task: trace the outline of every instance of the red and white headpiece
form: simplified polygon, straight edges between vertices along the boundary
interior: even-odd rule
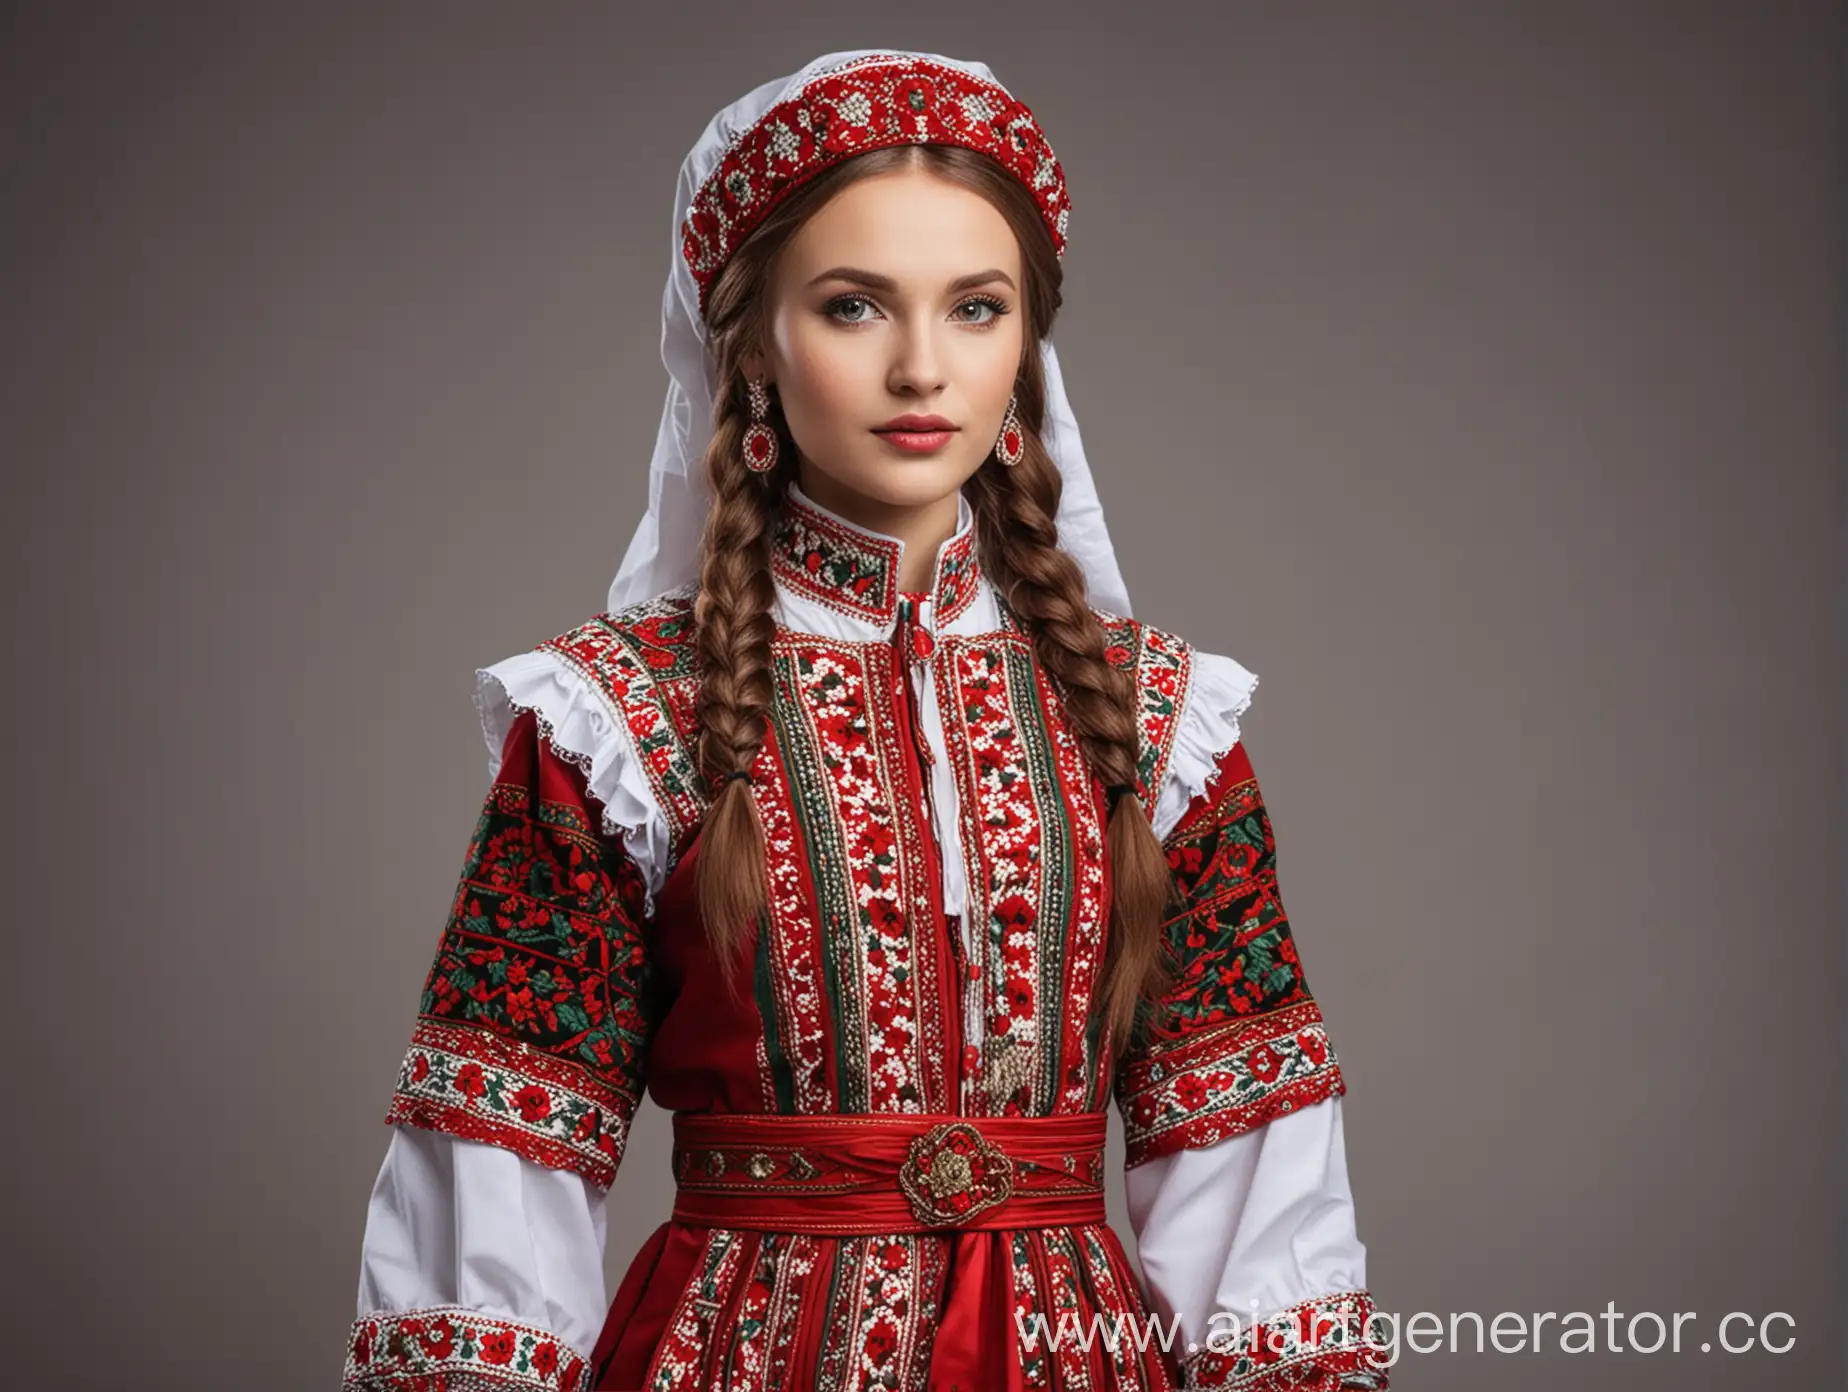
[[[609,591],[608,608],[619,609],[696,579],[699,541],[710,499],[703,466],[717,381],[703,316],[706,293],[727,259],[783,197],[830,165],[873,148],[908,143],[958,144],[994,157],[1032,193],[1061,256],[1066,246],[1069,200],[1062,168],[1030,111],[1003,88],[986,65],[922,52],[869,49],[823,54],[794,75],[763,84],[715,115],[683,162],[677,186],[670,271],[663,301],[662,356],[671,378],[651,468],[650,501]],[[1040,345],[1048,395],[1042,438],[1061,474],[1064,487],[1057,520],[1061,546],[1080,561],[1092,605],[1127,617],[1131,611],[1051,343]]]
[[[740,132],[699,187],[683,225],[683,253],[704,298],[729,256],[789,193],[823,170],[851,156],[882,147],[914,143],[957,144],[988,155],[1006,167],[1033,194],[1060,257],[1064,251],[1069,204],[1063,170],[1030,110],[994,81],[943,59],[906,53],[872,52],[821,69],[811,64],[806,80]]]

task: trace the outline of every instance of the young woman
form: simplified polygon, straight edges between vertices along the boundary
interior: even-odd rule
[[[1069,204],[1062,171],[1032,115],[981,66],[922,53],[831,53],[716,115],[682,167],[663,344],[673,381],[654,456],[650,505],[602,614],[478,674],[493,775],[387,1117],[395,1127],[369,1210],[348,1389],[1096,1389],[1385,1387],[1359,1340],[1370,1305],[1345,1168],[1338,1068],[1279,899],[1270,824],[1238,731],[1256,676],[1131,617],[1051,346]],[[643,1089],[674,1115],[676,1203],[605,1307],[603,1204]],[[1105,1219],[1104,1129],[1113,1095],[1126,1124],[1128,1197],[1145,1287]],[[1169,1339],[1084,1337],[1154,1313]]]

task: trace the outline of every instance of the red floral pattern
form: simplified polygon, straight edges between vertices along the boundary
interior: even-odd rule
[[[720,1383],[718,1358],[726,1344],[725,1332],[718,1327],[718,1313],[742,1273],[750,1270],[744,1249],[757,1235],[722,1229],[705,1230],[698,1268],[687,1283],[649,1367],[645,1385],[652,1389],[704,1388]]]
[[[508,730],[499,775],[485,799],[421,1000],[418,1019],[385,1120],[499,1144],[548,1167],[574,1169],[602,1187],[612,1182],[642,1088],[642,1065],[651,1024],[643,1009],[648,982],[640,874],[616,838],[601,835],[582,771],[558,756],[540,736],[534,714],[523,711]]]
[[[811,78],[795,95],[771,107],[734,140],[694,196],[682,229],[682,252],[699,287],[702,313],[708,291],[731,254],[788,194],[826,168],[856,153],[892,145],[924,142],[959,145],[989,155],[1017,177],[1035,199],[1058,254],[1063,255],[1069,216],[1069,199],[1062,167],[1029,109],[998,86],[958,69],[903,54],[864,55]]]
[[[591,1370],[586,1359],[542,1327],[494,1317],[461,1306],[438,1306],[361,1317],[352,1326],[341,1392],[588,1392]]]
[[[1223,753],[1213,776],[1164,843],[1186,909],[1167,925],[1176,975],[1159,1009],[1145,1009],[1114,1084],[1125,1123],[1128,1165],[1253,1129],[1277,1115],[1346,1090],[1318,1005],[1310,994],[1276,882],[1274,834],[1242,743]]]
[[[574,629],[540,643],[537,650],[551,653],[584,678],[605,701],[633,744],[656,800],[667,819],[677,855],[696,833],[708,800],[697,757],[696,734],[698,728],[696,662],[692,620],[693,590],[692,585],[619,611],[600,614]]]
[[[1354,1388],[1387,1389],[1390,1381],[1383,1351],[1369,1347],[1366,1333],[1376,1310],[1367,1291],[1345,1291],[1326,1294],[1297,1304],[1247,1328],[1209,1336],[1206,1346],[1182,1360],[1183,1392],[1334,1392]]]
[[[904,652],[779,629],[773,647],[771,727],[751,785],[766,834],[770,927],[755,961],[763,1105],[776,1111],[1001,1110],[1048,1115],[1098,1109],[1115,1083],[1131,1139],[1130,1161],[1233,1134],[1340,1087],[1318,1008],[1305,987],[1276,894],[1268,823],[1241,751],[1232,752],[1166,843],[1188,910],[1168,926],[1181,971],[1113,1081],[1082,1027],[1103,953],[1103,801],[1027,639],[1003,603],[1001,629],[976,635],[943,634],[918,674],[934,686],[964,816],[970,913],[984,915],[973,977],[949,973],[958,964],[933,925],[938,872],[904,694]],[[521,712],[472,846],[394,1099],[394,1118],[509,1147],[609,1184],[640,1094],[652,1009],[646,898],[617,837],[599,833],[582,772],[544,740],[535,712]],[[795,1365],[814,1373],[814,1386],[905,1385],[930,1366],[935,1315],[955,1241],[925,1233],[865,1239],[711,1230],[658,1342],[646,1381],[623,1386],[781,1385]],[[696,698],[688,592],[598,618],[545,645],[600,691],[637,749],[672,824],[677,858],[696,836],[704,804],[693,772]],[[1066,1308],[1137,1311],[1142,1308],[1128,1260],[1103,1226],[1011,1232],[1012,1291],[1003,1300],[1054,1319]],[[1140,704],[1139,780],[1157,790],[1165,776],[1191,670],[1191,649],[1171,634],[1105,615],[1111,660],[1135,678]],[[445,1381],[373,1382],[370,1387],[503,1387],[508,1377],[551,1376],[550,1352],[499,1330],[473,1340],[472,1364]],[[981,1079],[1008,1083],[994,1098],[958,1091],[957,1052],[948,1047],[963,992],[992,1057]],[[1111,1378],[1109,1362],[1070,1366],[1044,1345],[1019,1350],[1026,1383]],[[864,565],[795,561],[820,593],[864,599]],[[1160,1354],[1112,1352],[1116,1382],[1158,1388],[1172,1385]],[[965,561],[946,547],[938,578],[939,610],[955,595]],[[1272,1379],[1321,1375],[1301,1358],[1254,1370]],[[896,571],[876,567],[872,586],[897,609]]]
[[[1013,1232],[1009,1241],[1013,1280],[1012,1316],[1014,1331],[1057,1325],[1057,1312],[1049,1308],[1045,1291],[1044,1229]],[[1027,1341],[1015,1339],[1015,1348],[1023,1388],[1052,1388],[1047,1352],[1039,1340]]]
[[[603,1189],[612,1184],[626,1144],[628,1123],[638,1096],[610,1086],[595,1073],[480,1028],[458,1028],[423,1019],[416,1027],[386,1119],[392,1123],[420,1126],[507,1148],[552,1168],[575,1170]]]
[[[984,1070],[965,1075],[961,1110],[970,1115],[1046,1114],[1102,1107],[1101,1072],[1086,1031],[1087,1011],[1101,966],[1107,917],[1103,818],[1095,781],[1024,634],[947,635],[933,670],[961,811],[960,832],[982,1003]]]
[[[793,495],[784,496],[770,542],[773,573],[783,585],[826,606],[872,622],[891,623],[897,617],[902,596],[898,583],[902,547],[895,540],[850,526]],[[974,600],[981,576],[972,524],[943,543],[938,552],[931,591],[936,606],[935,622],[940,625],[957,618]]]
[[[1192,648],[1184,639],[1157,627],[1094,609],[1105,630],[1107,660],[1133,677],[1140,725],[1139,784],[1145,809],[1151,816],[1170,761],[1192,669]]]
[[[906,756],[898,709],[902,676],[894,648],[882,643],[849,644],[787,634],[772,644],[776,770],[752,789],[760,804],[792,798],[805,834],[798,842],[766,849],[800,856],[812,894],[791,904],[795,919],[775,923],[775,932],[807,937],[818,923],[830,925],[821,951],[832,960],[834,986],[828,1006],[841,1111],[946,1111],[931,933],[935,868],[925,853],[919,801],[906,796]],[[790,1021],[795,1038],[815,1038],[817,1020]],[[772,868],[773,882],[787,882],[798,870]]]

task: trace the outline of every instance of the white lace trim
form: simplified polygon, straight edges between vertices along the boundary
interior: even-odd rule
[[[554,655],[534,649],[478,670],[475,702],[489,749],[490,778],[498,775],[505,738],[519,711],[534,711],[540,730],[557,753],[584,771],[589,791],[601,805],[603,833],[617,836],[642,873],[646,891],[646,911],[650,916],[671,864],[672,833],[667,819],[655,798],[623,716],[605,696]]]
[[[1250,705],[1259,677],[1231,657],[1196,650],[1191,655],[1191,670],[1166,774],[1151,821],[1157,837],[1164,837],[1177,825],[1193,798],[1205,790],[1221,756],[1239,742],[1241,735],[1239,718]]]

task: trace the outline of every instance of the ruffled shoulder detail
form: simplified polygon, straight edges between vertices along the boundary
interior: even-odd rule
[[[1222,756],[1241,740],[1239,719],[1250,705],[1259,677],[1229,656],[1199,651],[1179,636],[1132,618],[1094,609],[1104,627],[1109,660],[1135,677],[1140,731],[1139,777],[1156,835],[1164,838],[1179,822],[1194,797],[1205,790]]]
[[[477,670],[475,700],[489,752],[490,776],[497,775],[505,737],[519,712],[532,711],[553,750],[583,770],[589,791],[602,806],[604,834],[618,836],[643,875],[650,914],[659,890],[700,825],[706,802],[696,756],[697,690],[691,629],[693,585],[688,585],[624,609],[603,613],[524,652]]]
[[[1157,837],[1165,837],[1180,821],[1195,797],[1204,792],[1226,756],[1241,740],[1240,718],[1251,704],[1259,676],[1228,656],[1194,650],[1191,654],[1191,673],[1165,778],[1151,818]]]

